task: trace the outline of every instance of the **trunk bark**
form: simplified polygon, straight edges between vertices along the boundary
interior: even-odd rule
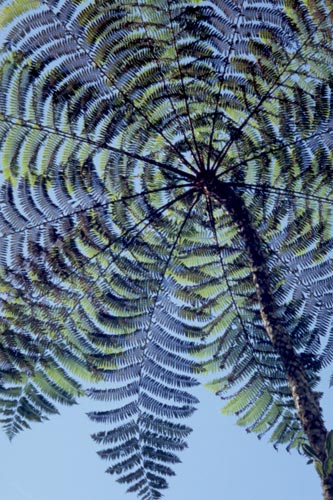
[[[332,473],[329,473],[331,474],[327,474],[323,479],[322,477],[322,484],[323,496],[324,500],[332,500],[333,496],[333,482]]]
[[[322,411],[317,394],[311,387],[300,357],[292,345],[284,323],[277,315],[273,294],[271,289],[269,271],[267,264],[267,256],[261,238],[252,223],[250,214],[240,196],[229,186],[222,182],[214,180],[208,189],[209,193],[215,197],[227,211],[237,226],[246,248],[250,260],[252,276],[260,309],[261,316],[265,330],[275,349],[282,359],[295,405],[303,430],[309,441],[311,447],[316,454],[323,469],[326,458],[327,460],[326,441],[328,432],[323,420]],[[322,482],[324,500],[333,500],[333,473],[323,473]]]

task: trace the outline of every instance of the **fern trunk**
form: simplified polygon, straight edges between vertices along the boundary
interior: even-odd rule
[[[328,474],[322,479],[323,495],[324,500],[332,500],[333,496],[333,482],[332,473],[331,473],[329,474]]]
[[[316,457],[317,468],[322,480],[323,496],[325,500],[333,500],[333,473],[327,465],[331,461],[327,451],[327,440],[328,432],[324,423],[318,395],[313,389],[310,384],[300,356],[295,350],[291,342],[286,326],[281,318],[277,314],[277,309],[271,289],[269,271],[267,263],[267,255],[264,249],[263,241],[251,222],[251,216],[242,199],[231,187],[215,179],[209,187],[209,192],[222,204],[234,221],[243,240],[250,260],[252,276],[260,309],[263,325],[269,338],[282,360],[296,408],[303,430]]]

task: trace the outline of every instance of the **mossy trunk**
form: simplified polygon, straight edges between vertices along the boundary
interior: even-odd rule
[[[322,417],[322,411],[317,393],[312,389],[300,357],[294,349],[285,325],[276,312],[276,308],[270,282],[270,275],[267,263],[267,254],[260,236],[252,224],[251,216],[241,197],[228,185],[216,180],[209,187],[210,194],[221,203],[236,224],[243,241],[250,260],[253,283],[255,287],[263,325],[275,349],[282,359],[295,405],[302,427],[311,447],[315,453],[322,468],[327,458],[326,441],[328,433]],[[323,495],[325,500],[333,500],[333,472],[322,472],[322,479]]]

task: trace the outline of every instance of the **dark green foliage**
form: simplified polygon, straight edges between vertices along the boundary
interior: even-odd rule
[[[9,436],[56,411],[55,403],[72,404],[83,391],[77,379],[103,380],[104,384],[87,391],[92,399],[108,403],[108,410],[89,413],[90,418],[108,429],[92,436],[106,448],[98,453],[112,463],[107,470],[144,499],[159,498],[191,430],[177,421],[193,414],[197,401],[190,391],[203,371],[212,375],[211,388],[227,401],[223,411],[238,415],[238,423],[261,436],[268,433],[274,445],[299,446],[305,439],[297,416],[283,364],[266,335],[253,282],[251,263],[236,223],[211,194],[210,187],[218,179],[232,188],[243,200],[261,239],[278,316],[303,360],[312,388],[317,385],[319,369],[332,361],[332,173],[333,121],[332,90],[332,15],[328,1],[230,1],[190,2],[155,0],[147,2],[58,0],[30,1],[24,10],[16,0],[1,2],[6,35],[1,56],[0,125],[1,161],[5,179],[1,190],[0,313],[2,319],[0,396],[2,419]]]

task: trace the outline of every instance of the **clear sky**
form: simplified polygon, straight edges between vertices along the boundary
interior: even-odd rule
[[[189,439],[189,448],[181,454],[182,464],[176,466],[176,477],[171,479],[169,488],[165,493],[165,500],[321,500],[319,479],[312,465],[306,465],[306,460],[294,452],[289,454],[282,448],[277,453],[270,444],[262,441],[235,425],[235,418],[218,414],[221,403],[218,398],[203,388],[199,388],[198,395],[201,400],[200,408],[192,418],[187,420],[195,428]],[[125,489],[116,483],[114,478],[104,472],[108,465],[95,454],[97,447],[88,435],[102,429],[88,419],[84,413],[96,408],[96,402],[89,400],[81,400],[81,404],[71,408],[63,408],[61,416],[55,416],[48,422],[34,425],[33,429],[24,432],[10,443],[4,435],[0,437],[0,452],[2,457],[0,471],[1,499],[6,500],[129,500],[137,498],[125,493]],[[327,413],[331,407],[332,389],[326,391],[324,405]],[[328,424],[332,425],[332,417]]]

